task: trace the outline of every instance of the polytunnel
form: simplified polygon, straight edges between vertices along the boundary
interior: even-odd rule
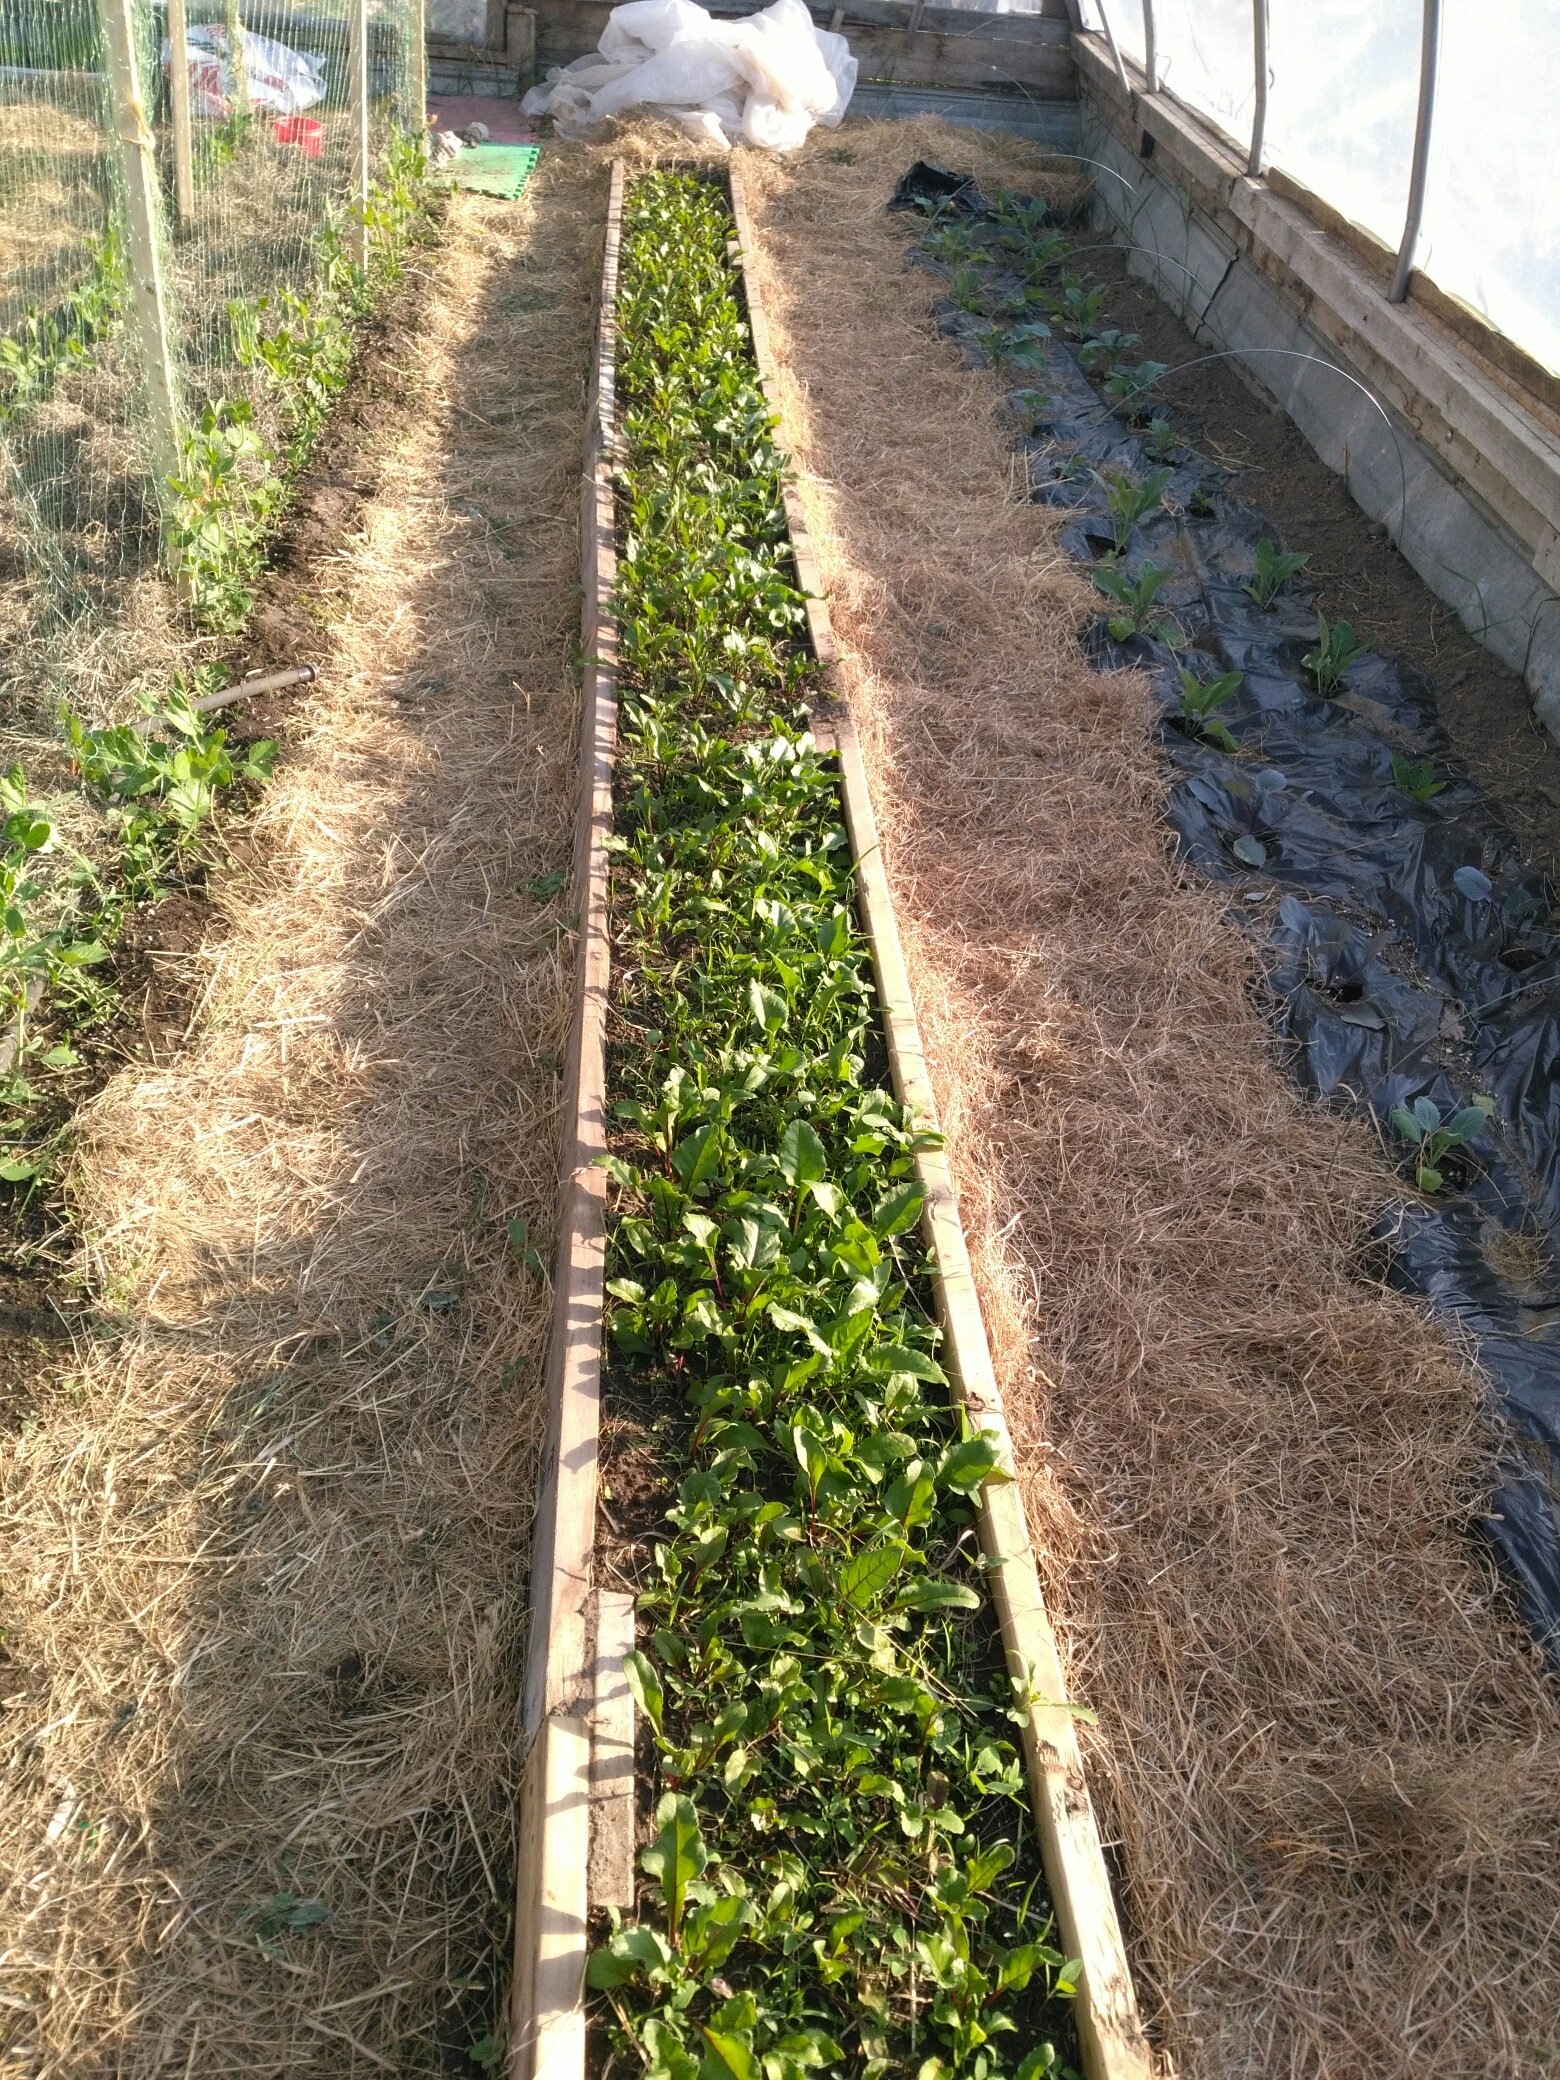
[[[1021,6],[887,0],[0,0],[0,2075],[499,2075],[515,2080],[1256,2080],[1525,2080],[1560,2055],[1560,911],[1560,208],[1544,168],[1560,32],[1539,0],[1032,0]]]

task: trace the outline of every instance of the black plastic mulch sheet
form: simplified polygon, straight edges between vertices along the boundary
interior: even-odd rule
[[[1393,1110],[1428,1095],[1448,1115],[1483,1093],[1495,1101],[1488,1126],[1442,1165],[1444,1187],[1433,1196],[1406,1189],[1379,1224],[1390,1279],[1470,1330],[1507,1421],[1508,1447],[1487,1522],[1530,1628],[1560,1662],[1560,940],[1548,882],[1526,869],[1495,811],[1459,765],[1437,720],[1433,683],[1418,669],[1369,652],[1344,671],[1336,695],[1319,697],[1300,662],[1318,634],[1312,595],[1295,579],[1263,610],[1245,592],[1272,524],[1232,494],[1231,475],[1192,449],[1131,426],[1058,338],[1044,342],[1045,365],[1021,377],[1036,392],[1028,449],[1033,497],[1066,513],[1060,539],[1081,564],[1096,565],[1115,547],[1101,475],[1170,469],[1162,504],[1130,529],[1117,567],[1134,580],[1150,564],[1170,571],[1155,603],[1178,634],[1173,643],[1142,633],[1114,641],[1103,611],[1087,639],[1098,666],[1145,668],[1162,705],[1159,738],[1177,774],[1168,809],[1185,855],[1235,894],[1248,930],[1260,939],[1294,1076],[1317,1098],[1373,1111],[1391,1144],[1409,1152],[1386,1125]],[[911,170],[891,205],[981,222],[990,212],[973,180],[923,165]],[[1204,681],[1238,671],[1240,688],[1216,713],[1237,744],[1234,754],[1202,738],[1181,715],[1181,669]],[[1393,758],[1432,762],[1445,791],[1418,802],[1397,785]],[[943,328],[957,337],[989,323],[945,307]],[[1008,288],[994,239],[991,289]]]

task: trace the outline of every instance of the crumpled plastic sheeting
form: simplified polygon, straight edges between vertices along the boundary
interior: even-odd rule
[[[1550,895],[1455,757],[1424,673],[1371,652],[1346,671],[1338,697],[1318,697],[1300,668],[1317,626],[1310,594],[1296,581],[1263,611],[1241,589],[1273,524],[1231,494],[1230,475],[1184,444],[1162,457],[1174,470],[1163,507],[1133,528],[1120,564],[1133,577],[1149,562],[1173,570],[1158,600],[1188,640],[1179,651],[1144,635],[1113,641],[1103,612],[1086,639],[1098,665],[1144,667],[1161,704],[1160,738],[1177,776],[1168,809],[1185,855],[1232,892],[1247,928],[1260,939],[1293,1074],[1316,1098],[1370,1111],[1385,1125],[1392,1108],[1428,1094],[1445,1113],[1486,1092],[1497,1106],[1483,1135],[1444,1163],[1448,1185],[1431,1198],[1411,1192],[1382,1218],[1378,1236],[1391,1282],[1455,1319],[1471,1334],[1506,1421],[1507,1449],[1487,1523],[1529,1626],[1560,1664],[1560,935]],[[1060,539],[1078,561],[1093,565],[1113,543],[1103,490],[1089,472],[1122,468],[1139,479],[1157,464],[1060,340],[1050,340],[1047,368],[1024,377],[1045,399],[1027,443],[1033,497],[1066,513]],[[1238,670],[1240,689],[1218,712],[1240,747],[1234,758],[1180,722],[1179,664],[1203,679]],[[933,168],[914,168],[895,202],[980,219],[987,207],[974,184]],[[1394,786],[1392,753],[1433,762],[1446,790],[1424,803]],[[1232,848],[1248,834],[1267,852],[1261,868],[1243,865]],[[948,309],[943,329],[958,336],[979,322]]]
[[[840,124],[854,91],[858,67],[844,36],[816,28],[804,0],[775,0],[762,11],[739,19],[716,19],[692,0],[629,0],[610,14],[596,52],[550,73],[545,83],[527,92],[521,110],[528,115],[549,114],[562,135],[579,138],[592,135],[606,119],[637,107],[654,107],[698,140],[724,147],[738,142],[773,151],[797,150],[817,121],[831,128]]]

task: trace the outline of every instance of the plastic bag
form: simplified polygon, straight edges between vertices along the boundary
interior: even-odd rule
[[[296,115],[322,101],[325,91],[323,60],[245,30],[242,37],[250,106],[284,115]],[[233,85],[226,30],[223,24],[193,24],[187,33],[192,115],[222,120],[233,112]],[[171,45],[163,43],[162,62],[165,74],[171,70]]]
[[[692,137],[722,146],[739,142],[774,151],[796,150],[816,122],[837,127],[849,105],[858,69],[845,37],[816,28],[804,0],[775,0],[760,12],[740,19],[717,20],[693,0],[629,0],[611,13],[596,51],[557,71],[523,98],[523,114],[549,114],[563,136],[586,137],[608,118],[642,105],[663,111]]]

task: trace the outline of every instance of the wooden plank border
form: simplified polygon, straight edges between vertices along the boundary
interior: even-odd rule
[[[582,639],[581,807],[571,881],[579,903],[574,1014],[567,1067],[553,1306],[545,1384],[550,1427],[540,1470],[531,1564],[531,1619],[521,1730],[531,1748],[522,1785],[509,2080],[582,2080],[585,2052],[583,1980],[587,1949],[590,1782],[591,1587],[597,1501],[605,1257],[605,1175],[596,1162],[605,1149],[605,1038],[610,976],[607,839],[611,831],[617,704],[616,640],[610,598],[616,572],[614,499],[616,307],[624,164],[618,160],[611,172],[593,386],[585,445],[581,504]]]
[[[580,896],[576,1006],[565,1086],[568,1103],[546,1392],[550,1416],[533,1543],[531,1631],[522,1722],[530,1747],[522,1788],[509,2080],[583,2080],[593,1797],[602,1797],[591,1757],[598,1730],[620,1747],[620,1727],[596,1728],[592,1577],[597,1502],[605,1251],[605,1049],[610,969],[607,856],[616,738],[616,639],[610,600],[615,576],[615,319],[624,163],[612,167],[593,394],[582,489],[582,806],[572,881]],[[1064,1945],[1082,1961],[1076,2015],[1087,2080],[1153,2080],[1155,2065],[1142,2029],[1053,1633],[1041,1593],[1020,1490],[1013,1480],[986,1490],[978,1522],[1008,1664],[1032,1699],[1023,1736],[1042,1854]],[[846,704],[833,697],[815,732],[838,752],[843,801],[897,1096],[930,1129],[937,1119],[858,740]],[[1013,1472],[1014,1462],[947,1158],[939,1149],[917,1159],[948,1371],[959,1399]],[[838,654],[801,501],[788,471],[782,488],[796,571],[807,596],[809,639],[833,696]],[[736,166],[729,180],[738,264],[759,377],[776,419],[781,419],[773,356],[752,261],[754,233]]]
[[[1023,1735],[1043,1859],[1064,1945],[1082,1964],[1076,2007],[1081,2049],[1088,2080],[1151,2080],[1156,2067],[1141,2023],[1054,1633],[1041,1590],[1021,1491],[1015,1479],[984,1490],[978,1521],[983,1552],[999,1565],[988,1576],[1010,1670],[1032,1697]],[[871,947],[896,1094],[921,1125],[936,1130],[938,1114],[919,1032],[860,746],[847,705],[837,699],[827,721],[837,750],[847,825],[856,867],[861,922]],[[938,1148],[921,1154],[916,1167],[926,1195],[922,1230],[934,1264],[935,1295],[946,1342],[944,1359],[956,1396],[997,1447],[1006,1471],[1015,1472],[1013,1449],[992,1362],[948,1159]],[[732,205],[754,352],[766,396],[784,432],[773,355],[753,265],[754,240],[738,167],[730,168]],[[788,473],[784,500],[799,579],[809,594],[809,628],[820,663],[831,672],[838,653],[799,496]]]

